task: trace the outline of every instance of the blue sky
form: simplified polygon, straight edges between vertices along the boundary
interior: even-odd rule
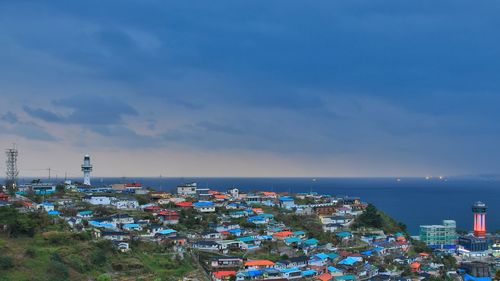
[[[0,7],[0,142],[6,147],[16,141],[21,151],[21,174],[33,175],[36,169],[49,168],[78,176],[83,153],[92,154],[97,175],[108,176],[318,176],[413,176],[494,173],[500,171],[500,114],[499,73],[500,53],[498,32],[500,3],[453,0],[437,1],[215,1],[123,1],[1,1]]]

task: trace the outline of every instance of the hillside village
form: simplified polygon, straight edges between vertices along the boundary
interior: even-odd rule
[[[117,253],[124,256],[138,249],[139,242],[158,248],[160,252],[171,254],[171,258],[190,265],[200,274],[191,277],[185,272],[173,279],[222,281],[227,280],[319,280],[460,280],[454,258],[442,253],[434,253],[419,241],[413,241],[406,232],[405,226],[396,222],[359,198],[324,195],[314,193],[292,194],[269,191],[242,192],[237,188],[221,191],[198,187],[195,182],[182,185],[172,192],[164,192],[149,190],[137,183],[115,185],[99,188],[75,185],[70,182],[56,186],[35,181],[29,185],[21,186],[16,195],[0,193],[0,208],[14,208],[20,213],[43,213],[50,221],[65,224],[72,233],[87,234],[94,243],[110,242]],[[136,280],[119,274],[119,270],[104,273],[108,280]],[[11,226],[5,220],[0,222],[0,228],[7,232]],[[43,235],[57,237],[56,230]],[[170,280],[167,275],[153,280]]]

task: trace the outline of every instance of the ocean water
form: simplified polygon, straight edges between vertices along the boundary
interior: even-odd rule
[[[399,182],[392,178],[318,178],[314,180],[310,178],[189,178],[113,178],[93,179],[94,185],[122,182],[140,181],[143,185],[166,191],[174,190],[178,184],[190,182],[197,182],[200,187],[207,187],[221,191],[231,187],[237,187],[244,191],[259,190],[270,190],[280,192],[291,192],[296,193],[313,191],[321,194],[359,196],[364,202],[372,203],[397,220],[406,224],[411,234],[416,235],[419,230],[419,225],[428,224],[440,224],[443,219],[452,219],[457,221],[457,228],[468,231],[472,229],[472,220],[471,205],[477,201],[482,201],[488,205],[487,224],[487,230],[500,230],[500,181],[473,180],[455,179],[440,180],[436,179],[426,180],[422,178],[402,178]]]

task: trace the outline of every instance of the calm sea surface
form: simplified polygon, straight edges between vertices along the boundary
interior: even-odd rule
[[[224,190],[230,187],[237,187],[243,190],[264,190],[283,191],[296,193],[313,191],[322,194],[358,196],[364,201],[372,203],[399,221],[405,223],[412,234],[418,234],[419,225],[426,224],[439,224],[444,219],[456,219],[459,229],[468,230],[472,229],[472,222],[471,205],[476,201],[482,201],[488,205],[487,224],[487,230],[500,230],[500,181],[493,181],[448,179],[448,180],[403,178],[399,182],[392,178],[318,178],[314,180],[310,178],[187,178],[115,178],[93,179],[94,185],[122,182],[138,181],[145,185],[160,190],[174,190],[177,184],[189,182],[197,182],[200,187],[207,187],[217,190]]]

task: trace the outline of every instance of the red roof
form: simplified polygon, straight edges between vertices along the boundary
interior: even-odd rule
[[[332,279],[332,275],[328,273],[325,273],[321,275],[316,277],[316,280],[327,281],[331,280]]]
[[[282,232],[277,232],[273,234],[273,236],[282,237],[287,237],[293,235],[294,233],[290,231],[280,231]]]
[[[269,260],[251,260],[253,261],[249,261],[245,262],[245,266],[274,266],[275,264],[275,263]]]
[[[162,208],[159,206],[154,205],[152,206],[148,206],[144,208],[144,210],[151,211],[159,210]]]
[[[230,276],[234,276],[236,275],[236,271],[216,271],[218,272],[214,272],[211,274],[215,277],[219,279],[223,277]]]
[[[158,213],[161,216],[177,216],[179,215],[178,212],[170,210],[165,210]]]
[[[141,187],[143,186],[139,183],[129,183],[125,184],[125,187]]]
[[[192,207],[192,202],[180,202],[175,204],[177,205],[175,206],[182,207]]]

